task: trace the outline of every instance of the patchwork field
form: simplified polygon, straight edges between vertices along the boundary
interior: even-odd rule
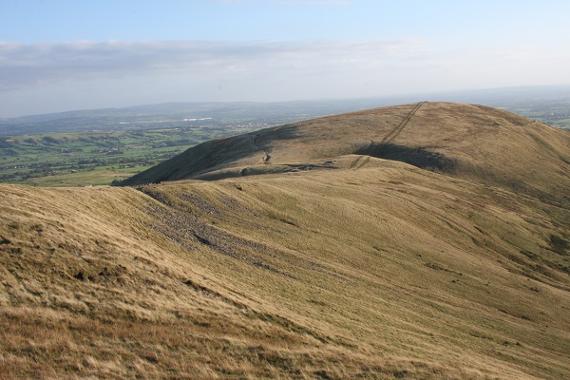
[[[113,180],[121,180],[174,156],[190,147],[211,139],[240,133],[256,128],[256,124],[241,124],[220,126],[197,123],[193,126],[145,130],[98,132],[60,132],[4,137],[0,138],[0,182],[17,183],[44,186],[69,186],[110,185]]]

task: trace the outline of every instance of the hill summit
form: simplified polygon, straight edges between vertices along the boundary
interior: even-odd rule
[[[353,155],[373,157],[406,162],[421,168],[437,171],[543,195],[567,190],[563,180],[567,178],[568,160],[565,154],[569,147],[568,133],[508,112],[483,106],[446,103],[423,102],[416,104],[382,108],[323,118],[271,128],[238,136],[203,143],[177,156],[124,181],[123,185],[135,185],[185,179],[215,179],[260,174],[334,168],[365,165],[364,158],[353,157],[357,162],[347,162],[346,156]]]

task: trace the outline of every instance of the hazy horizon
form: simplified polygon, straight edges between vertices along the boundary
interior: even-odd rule
[[[9,116],[0,116],[0,120],[6,120],[62,113],[82,112],[117,109],[115,110],[144,107],[154,107],[163,105],[188,104],[233,104],[246,103],[263,104],[316,103],[352,102],[357,103],[378,101],[378,106],[403,104],[407,102],[428,101],[436,101],[466,103],[479,103],[489,105],[496,105],[501,102],[492,101],[493,98],[513,102],[512,96],[522,97],[526,101],[537,97],[555,100],[570,97],[570,84],[560,84],[562,85],[530,86],[519,86],[476,89],[468,89],[445,92],[431,92],[378,96],[341,98],[337,97],[326,97],[306,99],[287,99],[276,101],[253,101],[237,99],[233,100],[198,101],[186,101],[182,99],[173,101],[150,103],[116,104],[101,107],[62,109],[46,112],[21,114]]]
[[[427,93],[479,90],[509,87],[570,85],[570,28],[565,18],[570,12],[570,3],[563,1],[504,1],[499,4],[488,0],[468,5],[446,0],[428,4],[416,0],[399,2],[356,0],[223,1],[139,1],[79,3],[67,0],[55,2],[31,1],[25,3],[3,2],[0,7],[0,118],[64,111],[175,102],[244,101],[280,101],[393,97]]]

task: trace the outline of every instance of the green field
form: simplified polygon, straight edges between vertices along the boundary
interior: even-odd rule
[[[248,124],[226,126],[198,126],[183,128],[171,128],[131,131],[51,133],[5,137],[0,139],[0,182],[11,183],[22,183],[47,186],[77,186],[110,184],[113,180],[123,179],[173,156],[192,146],[208,140],[244,132],[255,128]]]

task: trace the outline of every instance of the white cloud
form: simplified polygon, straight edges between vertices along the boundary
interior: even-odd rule
[[[570,65],[570,51],[561,47],[527,44],[507,48],[467,46],[445,48],[426,40],[410,40],[389,41],[239,42],[179,41],[163,42],[77,42],[61,44],[18,44],[0,43],[0,116],[81,108],[116,106],[172,101],[257,100],[263,101],[333,97],[340,98],[377,96],[474,88],[543,84],[570,83],[567,70]]]
[[[341,68],[356,65],[374,66],[397,59],[404,59],[411,57],[420,46],[416,41],[405,41],[341,42],[309,42],[305,43],[285,42],[260,42],[238,43],[185,41],[176,42],[156,42],[136,43],[114,42],[79,42],[63,44],[42,44],[36,45],[0,44],[0,90],[6,91],[21,87],[48,83],[60,80],[85,79],[100,76],[128,76],[143,72],[153,73],[179,70],[200,73],[207,71],[213,76],[219,73],[231,71],[238,72],[257,70],[269,66],[282,69],[296,69],[301,70]]]

